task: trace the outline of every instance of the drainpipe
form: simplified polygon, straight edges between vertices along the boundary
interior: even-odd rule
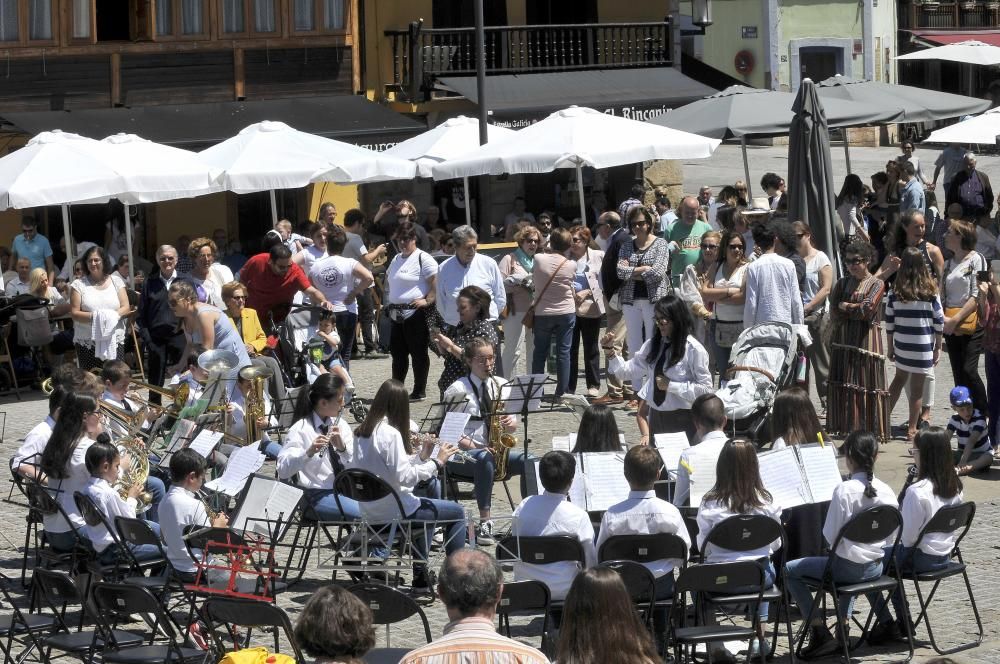
[[[863,0],[862,27],[863,55],[863,64],[864,78],[867,80],[874,80],[874,70],[875,72],[874,59],[879,55],[874,53],[873,27],[873,0]]]

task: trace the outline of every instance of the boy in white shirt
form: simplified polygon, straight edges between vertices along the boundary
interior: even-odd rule
[[[119,477],[121,458],[118,448],[110,443],[106,434],[100,434],[96,442],[86,450],[85,459],[86,468],[91,475],[91,480],[83,492],[104,515],[109,524],[113,527],[117,516],[135,519],[138,505],[137,497],[144,490],[142,485],[131,486],[128,491],[128,500],[123,500],[112,485]],[[104,525],[91,526],[87,525],[84,529],[84,534],[90,541],[102,564],[113,564],[123,557],[111,534]],[[131,547],[132,555],[139,561],[152,560],[159,557],[159,550],[155,545],[145,544]],[[159,523],[147,522],[156,535],[160,535]]]

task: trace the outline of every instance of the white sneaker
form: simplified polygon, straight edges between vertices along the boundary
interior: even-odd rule
[[[479,545],[492,545],[496,543],[493,533],[493,529],[494,525],[492,520],[483,520],[477,528],[476,535],[476,543]]]

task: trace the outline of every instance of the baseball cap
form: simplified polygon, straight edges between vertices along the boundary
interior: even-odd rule
[[[950,401],[951,405],[956,407],[961,406],[972,405],[973,401],[968,388],[964,386],[957,386],[950,391]]]

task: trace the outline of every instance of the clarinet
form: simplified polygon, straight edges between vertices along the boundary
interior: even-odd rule
[[[907,477],[897,499],[899,504],[902,505],[904,497],[910,485],[917,481],[917,468],[915,464],[910,464],[907,469]]]
[[[341,409],[331,426],[330,432],[338,428],[343,413],[343,409]],[[331,458],[335,458],[335,455],[338,453],[333,444],[331,440],[327,445],[327,448],[330,452]],[[322,450],[318,453],[321,458],[325,456],[327,450]]]

